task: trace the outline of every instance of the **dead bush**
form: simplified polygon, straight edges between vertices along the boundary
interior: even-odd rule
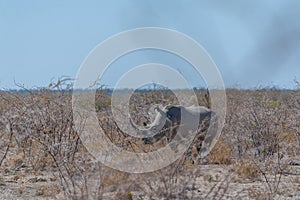
[[[233,155],[231,145],[227,143],[227,142],[223,140],[219,140],[216,144],[215,146],[207,158],[209,163],[217,164],[221,164],[230,165],[232,162]]]

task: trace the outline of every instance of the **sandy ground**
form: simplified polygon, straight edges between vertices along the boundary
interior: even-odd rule
[[[200,165],[198,166],[200,172],[197,175],[194,180],[187,180],[187,183],[184,189],[190,199],[214,199],[212,198],[221,199],[263,199],[267,198],[268,187],[263,177],[256,178],[256,180],[249,180],[238,176],[233,169],[232,166],[224,165]],[[26,173],[26,167],[9,171],[5,170],[0,172],[0,199],[23,199],[21,200],[30,199],[65,199],[57,178],[48,172],[42,172],[38,174],[30,174]],[[290,173],[282,176],[277,195],[272,198],[277,199],[300,199],[300,166],[290,166],[289,169]],[[151,199],[144,194],[138,191],[131,191],[132,195],[132,199]],[[115,191],[107,192],[103,194],[103,199],[114,199]],[[180,192],[174,194],[174,199],[180,199]],[[182,179],[187,179],[187,177],[182,177]],[[271,176],[269,180],[273,180]]]

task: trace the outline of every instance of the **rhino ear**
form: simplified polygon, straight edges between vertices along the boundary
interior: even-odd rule
[[[166,113],[165,109],[162,108],[158,105],[156,105],[154,109],[155,111],[159,113],[164,114]]]

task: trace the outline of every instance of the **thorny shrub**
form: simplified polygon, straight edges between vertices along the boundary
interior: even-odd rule
[[[13,161],[13,168],[30,168],[34,171],[48,171],[57,176],[60,183],[60,190],[64,191],[65,196],[71,199],[102,199],[104,193],[114,192],[115,198],[131,199],[134,192],[139,191],[142,195],[160,199],[194,198],[193,192],[198,174],[196,161],[199,144],[203,138],[204,131],[199,133],[189,149],[180,160],[165,169],[141,176],[131,175],[108,168],[97,162],[90,156],[79,139],[80,130],[76,130],[73,123],[71,99],[71,86],[62,80],[45,87],[33,90],[28,90],[21,86],[21,91],[6,91],[0,93],[0,167],[6,166]],[[289,91],[284,91],[273,89],[247,90],[227,89],[228,103],[228,112],[221,139],[206,160],[205,164],[227,165],[236,163],[236,173],[242,177],[255,178],[262,177],[267,186],[268,194],[275,194],[280,186],[281,176],[289,170],[288,165],[299,161],[295,159],[300,151],[300,94],[299,90]],[[136,152],[146,152],[154,150],[166,144],[165,139],[156,145],[144,145],[140,139],[134,138],[120,130],[113,118],[111,110],[111,91],[100,87],[95,96],[96,104],[96,109],[100,124],[108,138],[116,145],[126,150]],[[152,105],[159,103],[163,105],[178,104],[178,101],[172,92],[159,89],[155,91],[137,92],[130,99],[130,113],[134,121],[139,125],[148,124],[153,120],[154,111],[150,109]],[[195,90],[200,105],[210,107],[209,94],[204,90]],[[192,174],[185,173],[186,169],[191,167],[195,169]],[[192,103],[196,101],[187,97],[186,101]],[[153,181],[153,177],[159,177],[158,180]],[[228,190],[225,183],[224,193]]]

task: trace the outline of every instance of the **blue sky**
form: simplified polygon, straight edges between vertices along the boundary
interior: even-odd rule
[[[57,0],[49,1],[29,0],[25,1],[9,0],[0,0],[0,88],[15,88],[14,81],[23,84],[27,87],[46,86],[51,80],[64,76],[75,77],[82,62],[96,45],[110,36],[129,29],[143,27],[160,27],[173,29],[186,34],[193,38],[205,48],[219,68],[226,87],[238,87],[249,88],[264,86],[274,86],[292,89],[295,85],[293,79],[300,80],[300,3],[285,0],[257,2],[226,1],[158,1],[121,0],[117,1],[85,1]],[[101,81],[109,86],[113,86],[120,76],[130,68],[142,63],[155,62],[172,65],[181,70],[193,86],[202,87],[204,83],[196,76],[186,63],[173,55],[156,51],[144,51],[134,53],[117,61],[107,72]]]

